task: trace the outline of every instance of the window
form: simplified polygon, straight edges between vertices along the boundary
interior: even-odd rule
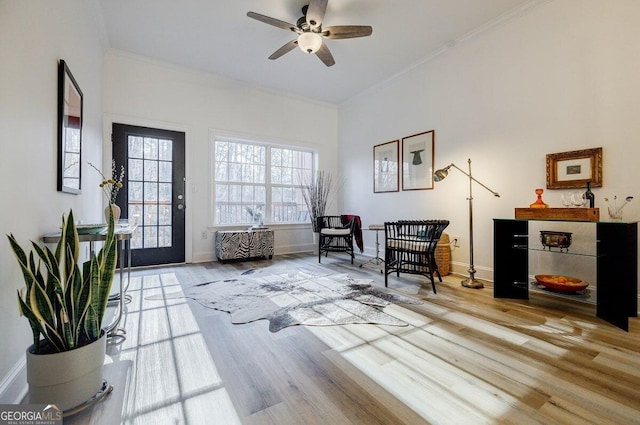
[[[277,223],[306,221],[307,208],[302,195],[303,183],[310,181],[314,171],[313,164],[313,155],[311,151],[288,147],[272,146],[242,141],[228,140],[215,140],[214,145],[214,221],[215,225],[240,224]]]

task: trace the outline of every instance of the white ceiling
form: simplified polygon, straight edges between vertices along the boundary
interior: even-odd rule
[[[538,1],[534,0],[329,0],[323,26],[346,25],[372,25],[373,36],[363,38],[326,41],[336,61],[335,66],[327,67],[317,58],[306,54],[297,48],[275,61],[267,59],[270,54],[295,37],[294,33],[248,18],[245,13],[252,11],[294,24],[302,14],[301,9],[309,0],[99,0],[110,47],[171,63],[232,78],[259,86],[333,103],[340,103],[424,60],[471,33],[489,27]]]

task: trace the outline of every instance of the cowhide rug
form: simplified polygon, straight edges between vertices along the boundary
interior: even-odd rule
[[[392,303],[419,304],[419,301],[406,297],[389,293],[372,287],[372,281],[367,279],[354,279],[345,274],[336,274],[319,276],[309,272],[299,270],[262,276],[251,276],[251,270],[237,278],[204,283],[193,286],[186,290],[168,294],[150,296],[145,299],[191,298],[206,307],[230,313],[233,324],[247,323],[261,319],[268,319],[270,332],[276,332],[286,327],[296,325],[310,325],[319,326],[364,323],[400,326],[407,326],[406,322],[383,312],[384,307]]]

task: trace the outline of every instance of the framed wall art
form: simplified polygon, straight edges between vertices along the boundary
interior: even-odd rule
[[[392,141],[380,144],[374,146],[373,150],[374,162],[373,160],[374,172],[374,193],[389,192],[395,192],[399,190],[399,171],[398,164],[399,140]]]
[[[434,138],[435,130],[425,132],[406,137],[402,139],[402,190],[414,190],[433,189],[434,145]]]
[[[57,190],[68,193],[79,194],[81,187],[81,161],[83,110],[83,94],[64,60],[60,60],[58,72],[58,164]]]
[[[597,148],[550,154],[546,154],[546,167],[547,189],[561,189],[584,188],[589,181],[592,187],[602,187],[602,147]]]

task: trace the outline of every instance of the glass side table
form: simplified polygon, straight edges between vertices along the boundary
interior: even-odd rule
[[[375,225],[369,225],[368,229],[364,230],[375,231],[376,233],[376,256],[368,260],[367,262],[360,265],[361,268],[366,265],[372,265],[379,269],[381,274],[385,271],[383,270],[384,260],[380,256],[380,251],[379,232],[384,230],[384,225],[379,225],[373,224]]]

